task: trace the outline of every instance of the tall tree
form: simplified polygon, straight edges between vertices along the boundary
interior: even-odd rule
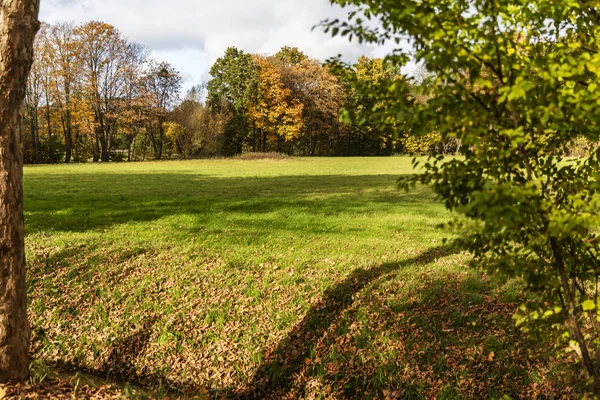
[[[277,151],[282,153],[284,143],[298,138],[303,127],[302,113],[303,107],[302,103],[297,99],[292,98],[291,90],[284,85],[277,64],[273,64],[273,58],[267,58],[260,56],[253,56],[259,70],[258,76],[260,88],[258,99],[250,108],[249,113],[260,133],[261,143],[261,151],[267,151],[267,140],[270,136],[277,142]],[[257,140],[254,138],[253,143]]]
[[[45,159],[46,162],[55,162],[54,156],[55,152],[53,145],[55,141],[53,137],[54,132],[53,128],[52,113],[52,105],[53,79],[55,67],[55,60],[49,38],[50,25],[42,22],[40,31],[37,36],[39,47],[37,53],[33,55],[38,63],[41,73],[41,85],[43,94],[44,112],[44,122],[46,126],[46,149],[44,149],[46,154]]]
[[[23,103],[26,93],[26,83],[33,59],[33,47],[35,35],[40,25],[38,20],[39,0],[14,0],[0,2],[0,272],[2,277],[0,281],[0,383],[24,381],[28,375],[29,341],[30,335],[26,305],[27,301],[26,286],[22,178],[23,157],[22,148]]]
[[[48,42],[54,63],[53,73],[51,77],[53,83],[52,87],[53,99],[60,116],[60,123],[63,133],[65,148],[65,163],[70,163],[73,149],[73,111],[75,103],[74,97],[80,83],[81,58],[77,55],[78,49],[78,44],[73,23],[58,23],[49,27],[48,38]]]
[[[126,47],[125,56],[125,62],[123,94],[119,100],[117,124],[124,135],[127,145],[128,161],[132,161],[135,143],[138,135],[148,123],[149,114],[148,109],[150,106],[149,99],[144,95],[143,84],[143,67],[146,62],[148,54],[147,50],[141,45],[134,43],[128,43]]]
[[[342,114],[345,124],[343,129],[346,136],[343,146],[346,150],[346,155],[375,155],[388,154],[395,149],[398,139],[404,132],[403,126],[399,124],[391,124],[382,126],[371,120],[370,115],[377,114],[377,110],[386,110],[390,102],[375,94],[377,87],[386,90],[391,83],[408,87],[408,83],[397,67],[381,58],[373,58],[361,56],[351,68],[340,68],[338,64],[334,70],[344,85],[346,94],[344,108],[353,112]]]
[[[225,139],[224,150],[227,155],[242,153],[244,141],[248,138],[252,122],[248,117],[249,107],[257,101],[259,83],[258,82],[258,69],[251,55],[244,52],[234,47],[227,49],[225,55],[217,60],[210,70],[212,78],[208,84],[208,105],[212,112],[230,115],[224,128]]]
[[[84,84],[91,105],[95,115],[96,141],[94,161],[109,162],[110,154],[117,116],[117,104],[122,92],[126,71],[126,57],[127,43],[118,30],[112,25],[96,21],[92,21],[76,28],[85,80]]]
[[[332,139],[334,135],[339,134],[339,113],[344,101],[344,90],[337,77],[332,74],[328,66],[324,66],[321,62],[307,58],[296,64],[288,65],[287,71],[283,71],[283,79],[286,85],[291,91],[293,98],[298,99],[303,106],[303,118],[305,131],[304,135],[308,144],[306,153],[311,156],[316,154],[320,140]],[[333,150],[330,143],[325,154],[331,154]]]
[[[155,153],[155,159],[161,159],[163,154],[165,138],[165,123],[167,122],[168,114],[173,108],[180,95],[181,85],[182,80],[178,72],[167,62],[158,62],[154,60],[150,60],[148,64],[148,69],[146,74],[143,79],[143,85],[146,96],[149,102],[151,117],[149,121],[150,125],[148,131],[149,136]]]

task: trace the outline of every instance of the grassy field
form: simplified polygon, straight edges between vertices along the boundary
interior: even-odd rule
[[[43,364],[70,370],[80,370],[121,381],[147,385],[156,391],[221,398],[299,398],[423,398],[576,397],[570,384],[570,360],[554,360],[550,344],[534,344],[515,329],[511,316],[523,297],[518,282],[500,284],[466,267],[466,255],[449,253],[443,246],[444,233],[435,227],[451,217],[427,187],[407,194],[394,189],[397,177],[412,172],[409,158],[376,158],[265,160],[223,160],[100,165],[34,166],[25,168],[25,211],[35,369]]]

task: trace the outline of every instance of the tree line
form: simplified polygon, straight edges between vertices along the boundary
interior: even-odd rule
[[[143,46],[129,41],[115,27],[105,23],[94,21],[79,25],[70,23],[42,24],[34,45],[35,58],[29,78],[25,102],[24,151],[26,162],[35,163],[103,161],[125,158],[132,161],[134,152],[140,148],[153,153],[154,158],[160,159],[163,155],[166,141],[165,123],[179,98],[182,78],[171,65],[148,57],[148,52]]]
[[[349,156],[388,155],[401,152],[419,153],[449,151],[448,146],[440,147],[437,138],[412,138],[401,124],[385,130],[360,118],[340,118],[341,111],[348,108],[365,115],[380,106],[379,101],[360,88],[386,82],[409,82],[398,69],[380,59],[362,56],[352,68],[338,68],[309,57],[297,48],[285,47],[273,56],[250,54],[232,46],[209,70],[212,78],[208,83],[196,86],[181,97],[182,77],[169,63],[153,59],[145,47],[130,41],[114,26],[96,20],[82,24],[67,23],[42,24],[35,43],[35,57],[26,93],[24,128],[24,156],[27,163],[134,161],[150,159],[231,156],[245,152],[280,152],[292,155],[321,156]]]

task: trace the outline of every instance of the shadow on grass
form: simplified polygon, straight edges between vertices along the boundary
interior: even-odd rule
[[[103,361],[101,366],[93,369],[86,368],[82,368],[76,363],[64,363],[58,362],[55,366],[63,371],[84,372],[92,376],[104,379],[124,385],[128,382],[147,382],[147,379],[141,380],[135,368],[136,355],[143,355],[145,350],[149,346],[153,328],[159,316],[155,316],[145,320],[141,326],[128,335],[114,341],[111,345],[108,355]],[[160,377],[156,376],[157,382],[161,382]]]
[[[427,264],[457,252],[452,246],[445,247],[440,246],[428,250],[416,257],[396,263],[386,263],[370,269],[357,269],[342,282],[325,291],[322,300],[312,306],[304,318],[288,335],[262,363],[253,378],[248,390],[241,393],[231,394],[227,397],[254,399],[272,396],[274,391],[279,391],[289,389],[292,383],[291,378],[296,374],[301,371],[310,352],[332,324],[337,324],[343,312],[352,305],[356,294],[375,281],[380,281],[398,270],[410,266]]]
[[[305,213],[316,216],[333,216],[341,214],[359,214],[389,211],[399,206],[413,207],[421,213],[428,214],[423,208],[423,201],[432,199],[431,191],[407,193],[393,191],[398,175],[325,176],[234,177],[230,178],[170,173],[166,174],[82,174],[54,175],[50,178],[28,177],[25,183],[25,213],[27,234],[58,231],[79,232],[106,229],[116,225],[134,222],[148,222],[175,215],[194,215],[199,225],[208,224],[224,215],[234,220],[273,212],[294,214]],[[282,230],[289,230],[284,218],[279,218]],[[277,229],[278,222],[268,221],[270,229]]]
[[[410,259],[353,271],[348,277],[325,291],[321,298],[276,346],[270,349],[251,377],[242,377],[231,387],[224,389],[199,387],[187,379],[171,380],[160,372],[145,370],[142,358],[149,343],[157,316],[147,319],[131,334],[112,343],[108,356],[97,369],[85,371],[95,375],[168,390],[180,394],[246,399],[302,397],[315,387],[308,386],[312,378],[333,386],[337,395],[346,398],[371,398],[381,396],[385,391],[399,394],[395,398],[500,398],[505,394],[519,399],[536,390],[542,398],[576,397],[576,388],[559,377],[567,364],[557,366],[550,353],[548,343],[530,341],[516,329],[510,317],[516,306],[513,301],[493,292],[497,286],[471,273],[445,276],[421,275],[412,294],[401,290],[388,290],[400,284],[397,272],[410,267],[432,264],[456,253],[456,245],[436,246]],[[389,349],[375,340],[382,335],[389,336]],[[360,359],[365,354],[380,354],[366,363]],[[355,323],[362,324],[362,328],[350,334],[349,326]],[[338,352],[338,362],[330,358],[332,349]],[[68,365],[69,370],[79,369],[78,365]],[[345,339],[343,348],[338,346],[341,339]],[[400,352],[387,355],[387,350]]]

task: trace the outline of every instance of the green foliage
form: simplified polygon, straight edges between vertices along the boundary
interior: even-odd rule
[[[374,155],[389,154],[400,149],[401,139],[407,136],[406,125],[392,114],[387,113],[389,104],[388,95],[395,103],[397,96],[410,97],[410,87],[398,68],[385,60],[363,56],[359,58],[356,64],[352,66],[346,66],[336,60],[333,66],[333,70],[343,83],[347,94],[341,115],[341,119],[345,124],[344,129],[350,143],[347,150],[347,154],[358,155]]]
[[[275,54],[275,57],[285,63],[293,65],[299,64],[308,59],[308,57],[305,53],[301,51],[296,47],[292,47],[284,46],[279,52]]]
[[[258,70],[252,56],[234,47],[229,47],[223,57],[219,58],[211,68],[210,73],[213,78],[208,84],[208,107],[214,113],[220,113],[224,115],[229,115],[223,129],[224,141],[223,154],[228,155],[241,154],[243,147],[243,143],[247,139],[250,127],[248,116],[250,106],[258,100],[259,92]]]
[[[230,111],[237,114],[246,112],[250,104],[253,103],[258,95],[258,84],[257,69],[252,56],[234,47],[230,47],[226,51],[225,55],[217,60],[211,68],[210,73],[213,78],[208,84],[208,104],[212,111]]]
[[[414,58],[434,74],[421,83],[416,94],[427,99],[408,108],[405,96],[391,97],[385,93],[394,93],[394,83],[388,85],[389,91],[373,88],[374,96],[387,100],[386,113],[397,116],[410,123],[414,133],[438,132],[443,140],[458,139],[465,157],[448,160],[437,156],[422,165],[424,174],[402,181],[403,186],[419,182],[430,184],[449,208],[468,217],[455,225],[466,231],[463,244],[474,256],[474,265],[508,277],[520,276],[543,305],[555,315],[551,322],[569,332],[573,342],[571,346],[580,357],[592,383],[590,389],[600,394],[599,338],[594,330],[596,318],[588,318],[581,305],[590,299],[597,300],[597,278],[600,273],[598,227],[598,183],[600,152],[593,148],[581,159],[566,161],[563,154],[576,137],[597,141],[600,133],[600,91],[596,90],[600,62],[599,39],[600,5],[594,1],[432,0],[334,0],[338,5],[354,7],[347,22],[332,21],[324,25],[334,33],[353,35],[363,41],[375,43],[394,42],[399,45],[387,60],[399,66],[409,58],[400,43],[411,42]],[[383,29],[365,25],[365,18],[379,20]]]

